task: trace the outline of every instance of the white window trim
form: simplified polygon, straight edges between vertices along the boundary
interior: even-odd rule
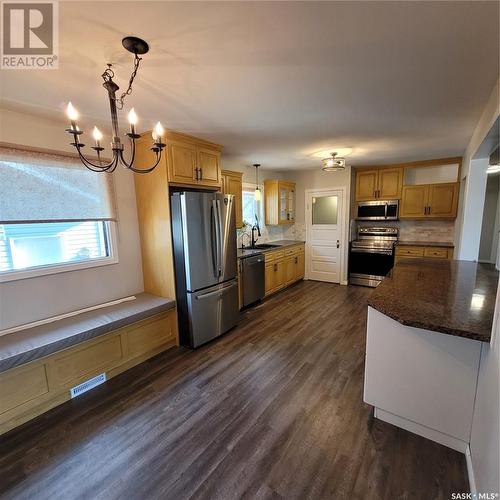
[[[31,278],[48,275],[103,266],[115,264],[119,262],[117,246],[117,223],[112,221],[107,221],[106,224],[108,229],[109,241],[109,249],[110,255],[105,257],[87,260],[80,262],[55,264],[35,267],[18,270],[0,272],[0,283],[8,282]]]

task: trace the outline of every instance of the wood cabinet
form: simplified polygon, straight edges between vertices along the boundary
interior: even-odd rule
[[[164,141],[167,145],[164,151],[162,160],[156,169],[163,168],[166,164],[168,183],[177,186],[184,186],[214,189],[219,189],[221,185],[221,171],[220,164],[221,146],[186,134],[168,130],[165,135]],[[142,137],[138,140],[136,149],[137,157],[147,157],[153,160],[153,156],[150,152],[151,145],[150,134],[144,133]],[[151,160],[147,163],[138,160],[139,166],[148,164]]]
[[[173,309],[129,325],[25,364],[0,373],[0,434],[5,432],[45,412],[71,398],[69,389],[102,373],[109,379],[177,344],[177,313]]]
[[[293,224],[295,221],[295,183],[289,181],[277,180],[264,180],[264,198],[265,220],[265,225],[272,225]]]
[[[423,258],[440,259],[451,260],[453,257],[453,248],[449,247],[430,246],[420,245],[411,245],[397,244],[395,256],[397,262],[402,259],[415,258]]]
[[[366,169],[356,171],[356,176],[355,199],[358,201],[366,201],[380,199],[400,199],[403,179],[403,168],[398,167],[396,168]]]
[[[400,218],[419,219],[446,218],[455,218],[457,213],[459,186],[458,182],[452,183],[431,184],[423,185],[407,185],[403,187],[402,199],[400,210]]]
[[[242,197],[242,172],[237,172],[225,170],[221,170],[222,180],[222,191],[226,194],[230,194],[234,195],[234,202],[236,218],[236,228],[243,228]]]
[[[300,244],[282,249],[270,251],[265,253],[265,295],[268,296],[304,278],[305,263],[304,256],[304,245]]]

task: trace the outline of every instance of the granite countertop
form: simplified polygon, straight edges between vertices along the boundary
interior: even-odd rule
[[[175,301],[146,293],[141,293],[136,295],[134,300],[82,313],[78,315],[0,336],[0,373],[16,366],[26,363],[107,333],[133,323],[171,309],[175,308]]]
[[[438,247],[454,248],[454,244],[451,242],[424,241],[422,241],[400,240],[398,240],[397,245],[419,246]]]
[[[480,264],[472,261],[446,261],[426,259],[402,259],[374,291],[368,300],[370,306],[404,325],[485,342],[490,342],[499,273],[494,269],[493,265]]]
[[[267,252],[290,246],[306,243],[302,240],[277,240],[275,241],[267,241],[263,244],[268,244],[277,245],[277,247],[266,248],[262,249],[254,249],[247,247],[243,248],[243,249],[239,247],[237,250],[237,256],[239,259],[249,257],[253,255],[258,255]]]

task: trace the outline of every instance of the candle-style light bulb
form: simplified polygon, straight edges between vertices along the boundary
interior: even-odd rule
[[[164,128],[163,127],[160,122],[157,122],[157,123],[152,133],[153,138],[155,141],[161,141],[162,138],[165,132]]]
[[[130,110],[127,117],[130,125],[130,133],[134,135],[135,135],[135,125],[137,124],[138,118],[136,113],[135,112],[134,108],[130,108],[132,109]]]
[[[102,132],[95,126],[94,126],[92,134],[97,146],[99,147],[99,143],[101,140],[103,136]]]
[[[72,130],[76,130],[76,121],[78,118],[78,112],[74,107],[71,102],[69,102],[66,109],[66,113],[71,123],[71,128]]]

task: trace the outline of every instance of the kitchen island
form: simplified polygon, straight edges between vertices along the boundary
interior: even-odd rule
[[[409,259],[400,261],[369,298],[365,374],[364,400],[375,407],[376,417],[465,453],[469,442],[482,346],[490,342],[498,280],[498,273],[493,267],[467,261]]]

